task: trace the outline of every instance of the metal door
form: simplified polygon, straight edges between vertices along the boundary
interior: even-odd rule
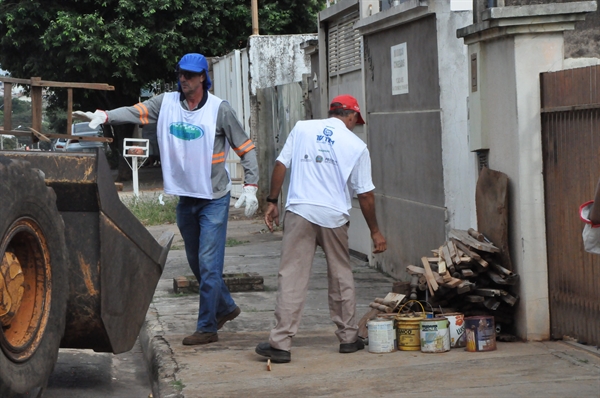
[[[584,252],[581,234],[583,227],[578,215],[579,205],[593,198],[595,188],[600,176],[600,66],[595,66],[541,74],[542,131],[545,193],[545,204],[551,325],[551,337],[561,339],[566,336],[576,338],[579,342],[592,345],[600,345],[600,256]]]

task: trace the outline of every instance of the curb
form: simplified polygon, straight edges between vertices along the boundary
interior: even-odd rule
[[[178,384],[177,375],[179,367],[169,343],[163,338],[164,334],[164,330],[157,316],[157,311],[153,304],[151,304],[139,334],[139,339],[144,359],[151,384],[153,398],[186,398],[177,387]]]

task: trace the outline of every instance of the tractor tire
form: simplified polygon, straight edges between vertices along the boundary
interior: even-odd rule
[[[43,172],[30,167],[29,162],[10,159],[0,155],[0,397],[28,397],[42,395],[56,363],[61,339],[64,333],[67,300],[69,291],[68,276],[69,265],[64,236],[64,223],[56,205],[56,195],[53,189],[45,185]]]

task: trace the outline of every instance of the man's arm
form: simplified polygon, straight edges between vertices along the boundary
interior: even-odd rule
[[[387,248],[386,240],[379,230],[375,209],[375,203],[373,190],[365,193],[358,194],[358,199],[362,213],[366,221],[371,233],[371,237],[373,241],[374,247],[373,253],[379,253],[384,252]]]
[[[278,198],[284,181],[287,169],[283,163],[276,161],[272,175],[270,187],[269,198],[274,199]],[[265,212],[264,221],[267,226],[272,233],[273,231],[273,220],[278,227],[279,225],[279,210],[278,205],[274,203],[268,202],[268,206]]]
[[[257,156],[254,143],[247,136],[241,124],[237,118],[233,109],[228,102],[224,101],[220,104],[217,119],[217,129],[221,129],[231,147],[241,159],[240,163],[244,171],[244,184],[257,186],[259,180]]]
[[[160,94],[140,103],[127,107],[122,107],[106,111],[108,118],[106,122],[108,124],[124,124],[128,123],[135,124],[140,124],[144,125],[157,122],[164,94]]]

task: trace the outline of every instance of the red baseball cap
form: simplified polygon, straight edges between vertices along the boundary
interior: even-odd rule
[[[346,94],[335,97],[331,102],[331,104],[338,103],[342,105],[337,107],[330,106],[330,110],[343,109],[353,110],[358,113],[358,119],[357,124],[365,124],[364,120],[361,115],[359,106],[357,100],[353,96]]]

